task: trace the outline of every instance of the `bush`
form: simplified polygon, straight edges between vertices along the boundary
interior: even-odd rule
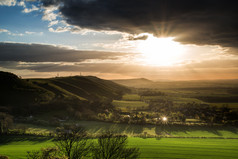
[[[43,148],[39,151],[28,151],[27,154],[27,159],[67,159],[67,157],[63,156],[60,155],[60,152],[58,148],[54,147],[49,147],[47,148]]]

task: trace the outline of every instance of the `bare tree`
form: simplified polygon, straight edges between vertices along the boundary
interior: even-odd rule
[[[91,150],[91,145],[88,141],[88,137],[85,131],[82,127],[72,126],[71,126],[67,125],[69,126],[65,126],[57,131],[55,139],[55,145],[70,159],[80,159],[84,157],[89,155],[89,153]]]
[[[134,159],[138,158],[139,154],[139,149],[137,148],[128,148],[127,145],[127,136],[123,135],[115,135],[110,132],[100,136],[97,141],[97,143],[94,147],[94,149],[92,153],[93,159]]]

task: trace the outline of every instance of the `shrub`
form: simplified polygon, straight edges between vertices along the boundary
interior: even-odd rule
[[[63,156],[60,155],[60,152],[58,148],[54,147],[49,147],[45,148],[40,149],[42,150],[36,151],[28,151],[27,154],[27,159],[67,159],[67,157]]]

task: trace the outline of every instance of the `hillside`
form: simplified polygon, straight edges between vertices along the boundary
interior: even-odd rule
[[[53,93],[55,97],[59,98],[66,97],[77,98],[80,100],[99,100],[102,98],[115,99],[120,98],[120,96],[124,93],[129,91],[130,90],[113,82],[105,80],[92,76],[74,76],[72,77],[62,77],[46,79],[33,79],[27,80],[32,83]]]
[[[119,99],[125,93],[129,91],[129,89],[123,86],[117,84],[111,81],[105,80],[92,76],[84,76],[62,77],[53,78],[45,79],[22,79],[15,75],[11,73],[4,72],[0,72],[0,111],[3,109],[11,112],[15,114],[22,112],[29,114],[40,110],[41,112],[55,110],[66,109],[66,107],[83,107],[88,107],[89,103],[100,101],[110,101],[114,99]]]
[[[46,102],[52,99],[53,97],[53,93],[49,91],[37,86],[32,83],[25,80],[20,79],[19,77],[11,73],[4,72],[0,72],[0,105],[4,106],[21,105],[28,105],[33,103],[42,102]]]

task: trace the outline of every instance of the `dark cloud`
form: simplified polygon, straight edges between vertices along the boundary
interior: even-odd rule
[[[179,72],[180,71],[192,71],[201,70],[198,72],[202,72],[202,70],[211,71],[218,70],[222,69],[223,71],[225,70],[229,72],[231,72],[233,69],[238,70],[238,61],[237,59],[223,60],[219,59],[217,60],[209,60],[201,62],[195,62],[190,64],[182,65],[178,67],[172,69],[172,71],[170,67],[163,67],[144,65],[133,64],[117,63],[79,63],[71,65],[72,64],[68,64],[57,62],[59,63],[51,62],[47,63],[37,62],[27,62],[21,63],[23,62],[7,61],[0,61],[0,66],[4,68],[20,70],[25,70],[23,69],[32,70],[38,72],[80,72],[78,71],[85,72],[111,73],[125,74],[129,75],[132,74],[136,74],[138,73],[142,75],[150,74],[150,75],[154,74],[156,75],[167,72],[167,73],[175,71]]]
[[[1,62],[0,60],[0,65],[2,68],[20,70],[25,70],[23,69],[39,72],[87,72],[108,73],[112,73],[132,75],[137,74],[145,75],[148,74],[156,74],[161,73],[160,69],[155,70],[157,67],[132,64],[116,63],[82,63],[71,65],[64,64],[60,63],[53,63],[55,62],[49,63],[43,63],[39,62],[35,63],[7,62]]]
[[[0,43],[0,61],[12,61],[33,62],[79,62],[84,61],[88,59],[101,59],[99,60],[109,59],[114,60],[124,56],[129,55],[129,52],[128,54],[124,53],[104,52],[96,51],[82,51],[64,48],[65,47],[59,47],[50,45],[32,44],[9,43],[8,43]]]
[[[60,11],[69,24],[86,28],[97,30],[114,30],[136,34],[147,32],[159,36],[173,36],[177,38],[175,40],[185,43],[190,43],[202,45],[208,44],[215,45],[220,45],[230,47],[237,47],[238,39],[238,11],[237,7],[238,1],[234,0],[41,0],[45,6],[51,5],[60,4]]]
[[[38,62],[34,63],[28,62],[24,63],[11,61],[0,61],[0,66],[3,68],[19,70],[25,70],[23,69],[32,70],[38,72],[80,72],[78,71],[85,72],[89,72],[108,73],[112,73],[133,74],[137,72],[143,71],[148,72],[156,72],[151,70],[151,67],[146,68],[148,67],[143,66],[130,64],[116,63],[82,63],[71,65],[66,65],[68,64],[49,62],[51,63],[46,63]]]
[[[148,35],[142,35],[140,36],[131,36],[127,39],[130,40],[146,40],[148,37]]]

